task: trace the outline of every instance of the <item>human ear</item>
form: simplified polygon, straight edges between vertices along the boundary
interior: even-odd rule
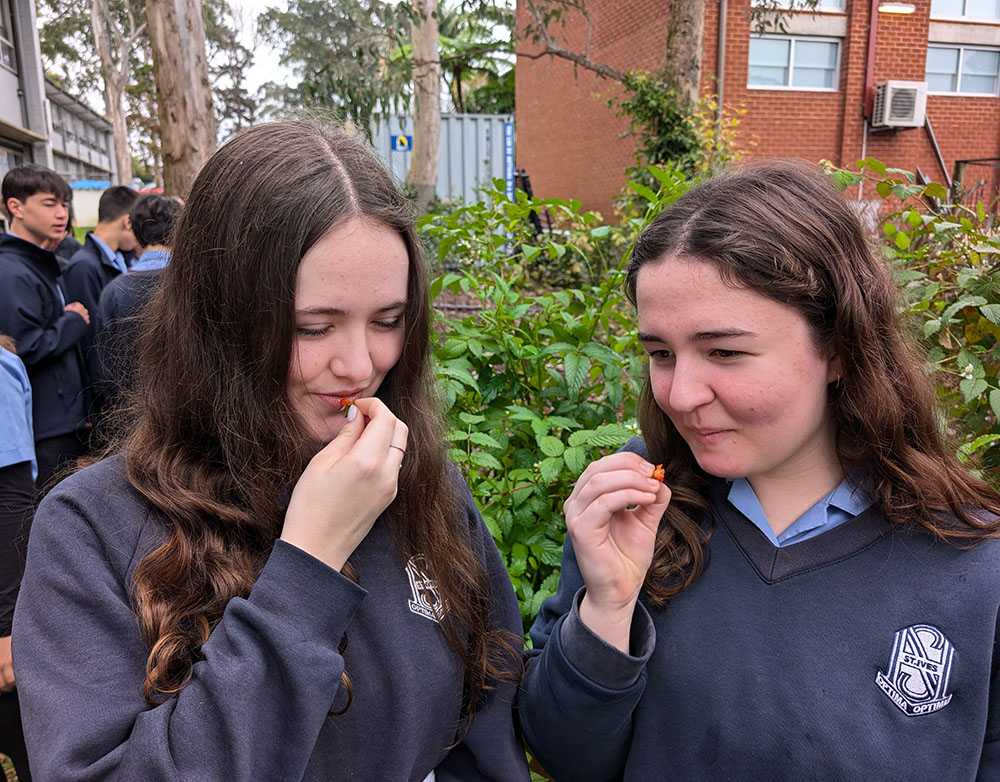
[[[18,199],[11,196],[5,203],[6,210],[12,219],[22,219],[23,213],[22,209],[24,204]]]
[[[842,362],[839,355],[835,355],[830,358],[828,363],[827,382],[830,383],[839,383],[843,375],[843,369]]]

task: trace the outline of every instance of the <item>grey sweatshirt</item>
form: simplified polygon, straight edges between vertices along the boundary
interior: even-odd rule
[[[462,669],[434,617],[434,591],[415,562],[404,562],[380,520],[352,556],[361,587],[299,549],[278,540],[248,599],[232,599],[180,694],[153,708],[141,696],[147,650],[130,602],[129,586],[138,561],[167,538],[163,517],[124,480],[122,459],[113,458],[81,471],[57,486],[39,507],[32,530],[25,574],[14,622],[15,668],[33,777],[42,782],[198,780],[274,782],[281,780],[423,780],[434,769],[438,780],[527,780],[524,752],[511,717],[514,685],[502,684],[492,690],[463,740],[455,746],[463,689]],[[476,550],[482,550],[494,592],[491,620],[520,635],[519,610],[502,562],[463,483],[465,515],[455,523],[468,524]],[[345,660],[355,699],[345,715],[327,716],[345,702],[340,682]],[[349,641],[343,657],[336,650],[345,631]]]

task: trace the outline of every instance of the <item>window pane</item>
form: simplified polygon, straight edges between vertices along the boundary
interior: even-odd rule
[[[790,45],[790,41],[786,39],[752,39],[750,41],[748,77],[748,85],[777,86],[783,86],[788,84],[788,65]]]
[[[979,19],[1000,19],[1000,0],[967,0],[966,16]]]
[[[997,76],[1000,69],[1000,52],[968,49],[964,51],[960,92],[986,93],[995,94],[997,90]]]
[[[952,92],[957,90],[958,58],[959,50],[955,48],[949,48],[929,47],[927,56],[926,79],[930,91],[941,92]]]
[[[836,67],[837,53],[837,44],[832,42],[820,42],[797,39],[795,43],[792,85],[800,87],[825,88],[831,88],[835,86],[833,82]]]
[[[833,88],[834,71],[832,70],[809,68],[800,68],[796,67],[794,71],[792,84],[797,87],[814,88]]]
[[[932,0],[931,5],[931,16],[959,17],[963,15],[963,0]]]

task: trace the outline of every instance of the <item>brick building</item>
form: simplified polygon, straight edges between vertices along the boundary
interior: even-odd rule
[[[873,156],[894,167],[920,172],[929,180],[947,182],[958,160],[1000,159],[1000,0],[914,0],[910,3],[864,0],[822,0],[819,11],[787,13],[784,32],[764,35],[751,34],[750,0],[706,0],[701,95],[722,95],[723,105],[745,109],[737,133],[737,145],[746,157],[796,157],[850,167],[863,156]],[[536,196],[579,198],[587,208],[610,214],[611,200],[623,185],[623,170],[634,163],[634,139],[622,137],[629,123],[606,104],[621,92],[617,84],[563,59],[519,57],[516,75],[516,164],[528,171]],[[624,71],[640,69],[656,72],[663,63],[668,0],[586,0],[592,23],[589,58]],[[865,96],[886,81],[926,82],[926,124],[911,128],[876,129],[864,119]],[[964,183],[968,189],[982,182],[979,195],[995,195],[1000,187],[1000,169],[979,162],[965,167]],[[583,51],[586,28],[581,18],[567,17],[564,25],[551,28],[570,50]],[[721,9],[726,23],[721,58],[719,43]],[[522,30],[529,17],[519,1],[518,22]],[[538,49],[525,41],[519,51],[530,56]],[[909,97],[921,97],[922,89],[906,88]]]

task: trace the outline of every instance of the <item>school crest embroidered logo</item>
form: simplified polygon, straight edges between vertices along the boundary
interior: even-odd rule
[[[896,631],[887,672],[878,672],[876,682],[879,687],[899,709],[911,717],[933,713],[947,706],[952,696],[947,692],[954,652],[954,648],[942,632],[933,626],[920,624]]]
[[[444,606],[433,580],[428,577],[422,569],[425,564],[423,556],[417,556],[410,559],[406,566],[406,570],[411,589],[412,596],[408,604],[411,611],[419,615],[440,623],[444,615]]]

